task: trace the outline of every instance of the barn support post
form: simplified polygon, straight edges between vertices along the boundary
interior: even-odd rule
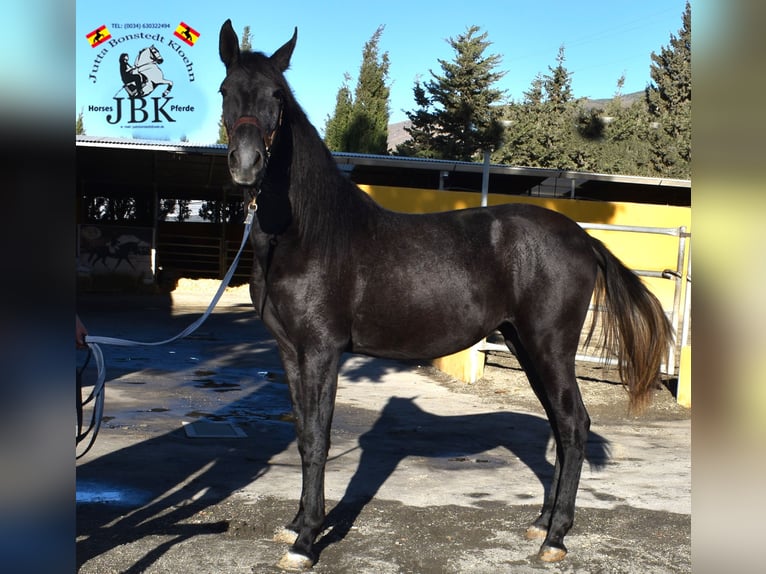
[[[486,207],[488,202],[488,194],[490,171],[490,150],[484,150],[483,155],[484,158],[482,174],[481,201],[481,207]]]
[[[221,199],[221,207],[220,211],[221,217],[221,231],[219,253],[219,279],[222,279],[225,275],[228,269],[227,258],[227,227],[226,223],[227,215],[226,211],[227,203],[227,187],[223,185]]]

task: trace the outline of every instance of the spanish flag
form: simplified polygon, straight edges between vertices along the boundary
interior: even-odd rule
[[[87,34],[86,37],[90,43],[91,47],[95,48],[112,37],[105,25],[103,25],[98,28]]]
[[[178,26],[174,32],[174,35],[183,41],[190,46],[194,46],[200,35],[200,33],[192,28],[182,21]]]

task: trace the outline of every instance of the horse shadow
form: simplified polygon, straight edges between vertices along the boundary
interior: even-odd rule
[[[141,557],[124,573],[128,574],[144,572],[172,547],[196,536],[227,533],[230,521],[210,521],[204,519],[206,509],[222,502],[238,489],[243,488],[268,474],[272,457],[288,449],[295,437],[293,425],[288,422],[265,420],[248,428],[247,437],[234,439],[206,438],[189,439],[182,428],[113,452],[77,467],[78,499],[82,489],[86,492],[95,484],[100,495],[104,492],[119,493],[120,501],[115,503],[77,503],[77,538],[76,555],[78,569],[89,560],[119,545],[126,545],[148,537],[162,537],[167,539]]]
[[[287,385],[278,377],[257,380],[252,391],[203,416],[211,420],[238,420],[248,436],[236,439],[189,439],[180,427],[77,464],[78,496],[91,485],[120,492],[126,499],[120,502],[98,501],[76,504],[77,526],[76,558],[78,568],[98,555],[145,538],[160,537],[161,542],[144,553],[124,572],[133,574],[145,571],[173,547],[197,536],[225,534],[231,528],[228,520],[204,519],[206,511],[257,480],[268,480],[272,459],[290,448],[296,439],[293,425],[287,418],[274,415],[291,410]],[[487,458],[481,454],[501,446],[530,468],[546,490],[550,485],[552,466],[546,457],[551,429],[545,418],[528,414],[497,412],[443,417],[423,410],[412,399],[392,397],[381,411],[371,413],[366,431],[358,437],[360,459],[340,502],[328,512],[326,533],[318,542],[317,551],[345,537],[363,510],[406,457],[425,457],[428,465],[469,466],[449,459]],[[241,314],[213,314],[193,351],[215,357],[220,373],[208,375],[194,385],[210,385],[210,392],[227,390],[230,380],[250,380],[239,374],[248,369],[278,374],[280,364],[274,343],[259,320],[252,316],[243,322]],[[349,382],[375,380],[393,370],[412,368],[404,363],[378,360],[346,363],[342,376]],[[122,355],[131,357],[129,368],[157,369],[149,353],[144,359],[127,350],[109,349],[110,378],[120,369]],[[187,317],[171,316],[163,304],[153,301],[159,308],[144,317],[172,332],[189,321]],[[603,466],[608,459],[608,442],[592,433],[586,457],[593,467]],[[96,298],[89,302],[96,331],[99,321],[118,321],[122,315],[135,316],[134,305],[126,304],[103,319],[95,311],[110,301]],[[264,523],[264,537],[278,525]],[[300,484],[300,472],[296,467],[295,482]],[[259,514],[258,505],[253,506],[254,519]],[[343,424],[343,419],[336,415],[336,424]],[[120,335],[135,336],[139,333],[125,332]],[[232,341],[240,341],[234,351]],[[141,321],[141,331],[148,329]]]
[[[76,561],[78,570],[88,561],[119,546],[134,543],[146,538],[159,537],[161,541],[140,555],[124,573],[135,574],[146,571],[174,546],[199,536],[226,533],[230,527],[229,521],[206,518],[206,510],[224,501],[236,491],[268,475],[273,457],[287,450],[295,439],[294,425],[277,415],[291,411],[288,389],[279,376],[279,362],[275,347],[261,323],[253,316],[243,320],[241,314],[215,313],[196,334],[188,353],[216,358],[217,365],[200,375],[194,373],[197,363],[190,368],[188,386],[206,389],[202,398],[187,404],[182,398],[177,408],[203,410],[206,403],[218,404],[218,394],[236,388],[244,392],[238,399],[206,412],[171,411],[167,416],[232,422],[245,431],[245,438],[189,438],[181,426],[97,456],[91,454],[77,464]],[[107,298],[91,297],[83,307],[90,312],[89,329],[108,332],[120,324],[118,335],[141,340],[162,338],[165,332],[172,333],[189,323],[189,316],[171,314],[172,304],[163,298],[124,298],[119,309],[100,314],[101,309],[113,304]],[[146,383],[139,376],[129,385],[151,385],[153,377],[162,376],[162,368],[173,368],[155,359],[158,355],[141,348],[117,347],[106,349],[109,381],[124,372],[146,372]],[[107,382],[105,417],[99,440],[110,432],[110,386]],[[129,425],[142,423],[140,415],[121,420],[118,412],[116,420]],[[126,439],[113,432],[114,444],[118,445]],[[164,406],[166,397],[158,396],[157,406]],[[231,341],[247,341],[234,347]],[[229,367],[234,365],[238,368],[231,374]]]
[[[140,557],[125,573],[136,574],[145,571],[174,546],[197,536],[226,534],[230,522],[198,520],[206,510],[228,499],[234,492],[268,476],[272,458],[288,449],[296,438],[292,423],[274,419],[251,424],[244,439],[189,439],[181,428],[110,453],[78,466],[78,490],[92,482],[121,491],[129,499],[126,504],[77,504],[77,567],[119,545],[128,545],[145,538],[160,537],[165,540]],[[548,459],[550,427],[545,418],[524,413],[500,412],[447,416],[432,414],[418,407],[412,398],[391,397],[370,428],[359,437],[360,460],[342,498],[328,513],[325,534],[316,542],[317,557],[328,546],[345,538],[368,503],[374,498],[402,461],[408,457],[423,457],[431,467],[469,468],[486,457],[485,453],[499,447],[506,449],[533,472],[547,493],[554,470]],[[263,386],[246,397],[228,406],[227,412],[251,410],[253,402],[264,400],[271,405],[281,397],[289,410],[286,385],[275,382]],[[592,432],[587,447],[586,458],[593,468],[602,468],[609,461],[609,442]],[[486,472],[497,471],[497,465],[487,464]],[[296,469],[295,480],[300,482],[300,472]]]
[[[401,462],[408,457],[423,457],[429,459],[429,465],[452,469],[475,468],[470,462],[490,462],[484,454],[499,447],[506,449],[533,472],[542,485],[545,497],[550,491],[554,468],[549,459],[548,452],[552,437],[550,425],[546,419],[532,414],[497,411],[477,414],[441,416],[424,411],[410,398],[392,397],[388,402],[371,428],[358,438],[361,452],[358,466],[342,498],[328,514],[324,534],[314,546],[318,556],[329,545],[344,539],[367,504],[373,499]],[[586,448],[586,460],[593,470],[602,470],[611,458],[609,441],[598,433],[590,432]],[[487,464],[487,473],[498,468],[499,464]],[[522,492],[529,490],[525,484]],[[514,470],[506,468],[510,475]],[[539,500],[542,507],[542,495]]]

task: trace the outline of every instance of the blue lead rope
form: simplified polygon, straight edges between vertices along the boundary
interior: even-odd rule
[[[237,266],[251,229],[257,206],[254,201],[248,205],[243,236],[239,249],[232,263],[211,302],[203,315],[175,336],[161,341],[147,342],[102,336],[96,336],[86,335],[85,341],[96,364],[97,370],[97,380],[88,398],[82,402],[80,379],[88,360],[77,374],[78,382],[78,398],[77,411],[78,419],[76,439],[77,445],[90,434],[90,439],[84,451],[76,456],[78,459],[85,455],[93,445],[99,430],[103,413],[104,397],[104,388],[106,373],[104,359],[99,344],[122,346],[156,346],[163,345],[187,336],[195,331],[207,319],[214,309],[223,293],[228,286]],[[89,426],[86,431],[82,432],[82,406],[93,402],[93,412]]]

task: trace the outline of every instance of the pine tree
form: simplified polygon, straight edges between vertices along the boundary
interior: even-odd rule
[[[344,83],[338,91],[336,98],[336,105],[332,116],[328,116],[325,126],[325,142],[330,149],[336,151],[348,151],[348,144],[346,136],[353,109],[353,97],[348,85],[350,78],[349,74],[345,74],[344,79]]]
[[[249,25],[246,25],[243,29],[242,36],[240,42],[240,49],[243,51],[252,51],[251,34],[251,30]]]
[[[582,113],[579,120],[579,130],[586,140],[594,160],[592,171],[614,174],[651,175],[649,160],[648,127],[649,123],[645,102],[641,99],[631,102],[626,101],[622,93],[625,77],[623,76],[618,79],[616,92],[603,108],[593,108]]]
[[[76,126],[75,130],[76,135],[85,135],[85,132],[83,116],[83,112],[81,111],[78,115],[76,121]]]
[[[484,52],[491,44],[487,39],[488,33],[479,33],[479,26],[471,26],[462,34],[447,40],[455,53],[454,61],[438,60],[443,74],[430,71],[432,79],[423,83],[416,81],[413,91],[418,110],[406,113],[412,125],[407,129],[411,139],[397,149],[397,153],[411,155],[468,161],[477,160],[482,150],[493,149],[501,142],[502,131],[499,105],[505,94],[494,86],[506,73],[495,71],[502,58],[498,55],[485,56]]]
[[[499,161],[515,165],[540,167],[540,160],[546,153],[544,138],[540,136],[546,129],[547,122],[544,102],[543,77],[538,74],[533,80],[528,90],[524,92],[522,102],[518,104],[511,104],[507,109],[507,123],[509,127],[506,131],[506,141],[499,153]]]
[[[557,64],[554,68],[549,66],[549,74],[543,76],[543,88],[546,95],[546,99],[552,106],[554,111],[562,113],[566,111],[568,105],[573,99],[573,95],[571,86],[572,78],[572,73],[565,68],[565,49],[562,44],[559,49],[556,59]]]
[[[549,66],[549,73],[536,76],[520,104],[510,105],[505,144],[496,156],[497,160],[516,165],[561,169],[584,170],[592,169],[594,162],[591,148],[580,133],[585,112],[582,99],[575,99],[571,88],[572,74],[565,66],[565,50],[563,46],[558,51],[555,67]]]
[[[650,73],[653,82],[644,90],[651,122],[654,129],[650,131],[652,165],[655,175],[669,177],[690,178],[691,144],[691,14],[690,5],[687,0],[682,20],[683,24],[677,36],[671,34],[669,46],[663,46],[658,55],[652,51]]]
[[[364,46],[362,60],[353,99],[348,88],[349,77],[347,74],[336,98],[336,106],[333,116],[328,117],[325,127],[325,142],[331,150],[373,154],[387,154],[390,88],[387,84],[389,64],[388,52],[379,55],[379,42],[385,27],[380,26]]]
[[[417,109],[413,112],[406,112],[411,123],[410,127],[404,128],[411,137],[396,147],[396,154],[401,156],[437,159],[444,157],[440,150],[434,145],[436,141],[435,137],[438,126],[434,123],[433,116],[430,110],[431,102],[422,83],[417,78],[413,91],[415,102]]]

